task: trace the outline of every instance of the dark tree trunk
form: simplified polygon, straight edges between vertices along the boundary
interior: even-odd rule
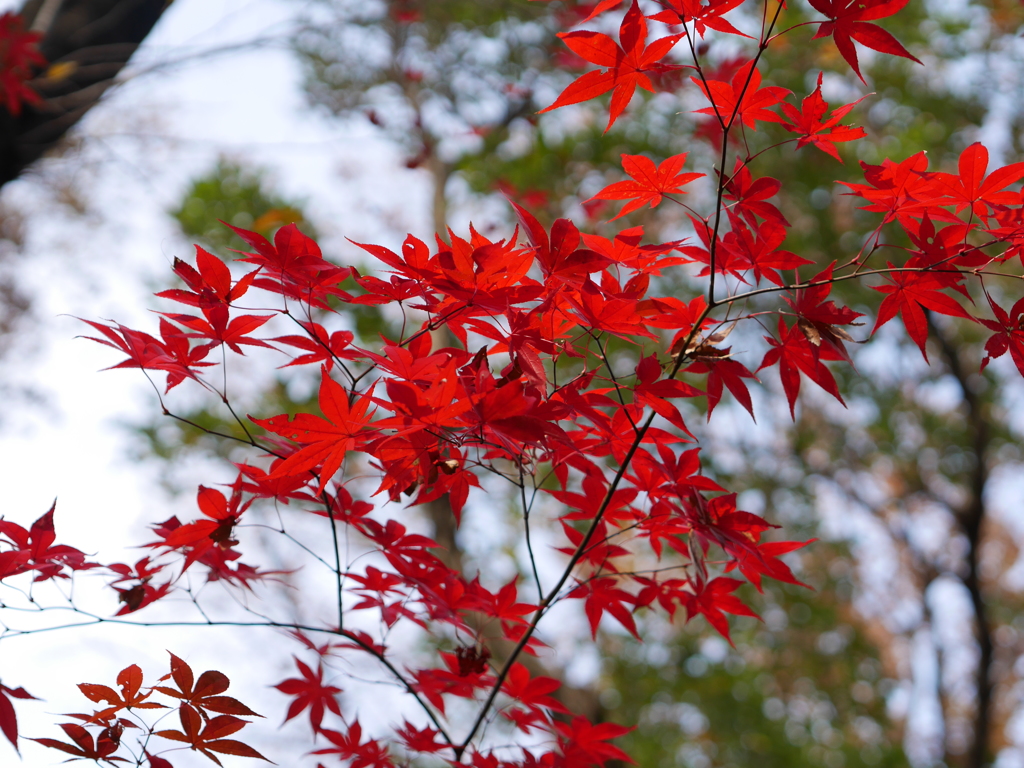
[[[0,186],[16,178],[32,163],[57,144],[64,135],[99,101],[167,7],[169,0],[28,0],[20,12],[26,27],[43,34],[39,47],[51,66],[29,83],[45,102],[37,107],[27,106],[17,118],[0,107]]]
[[[944,329],[931,322],[928,326],[934,330],[949,369],[961,389],[965,407],[974,465],[970,480],[968,499],[962,508],[956,511],[957,522],[968,543],[965,572],[961,578],[969,593],[974,615],[975,637],[978,644],[979,658],[975,674],[976,686],[976,701],[972,739],[963,763],[966,768],[984,768],[990,764],[991,750],[991,727],[994,683],[993,679],[994,653],[991,623],[980,576],[980,555],[986,515],[984,495],[989,478],[988,462],[991,439],[990,414],[988,408],[971,386],[970,379],[959,348]]]

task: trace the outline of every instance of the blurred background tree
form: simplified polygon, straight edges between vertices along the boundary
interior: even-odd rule
[[[274,191],[265,169],[250,167],[239,161],[222,156],[207,174],[193,180],[180,205],[169,213],[179,224],[183,235],[207,248],[222,251],[230,249],[243,250],[247,245],[223,223],[269,236],[284,224],[295,223],[309,236],[316,237],[316,231],[306,219],[303,210],[303,201],[286,199]]]
[[[430,174],[433,188],[432,221],[436,230],[443,233],[448,222],[448,185],[460,157],[486,152],[487,136],[506,136],[511,125],[541,109],[534,99],[534,82],[545,73],[558,26],[550,8],[517,0],[499,0],[482,4],[461,0],[376,2],[368,3],[355,0],[313,2],[295,46],[307,72],[305,87],[310,102],[340,117],[362,116],[383,132],[405,152],[407,168],[423,168]]]
[[[887,327],[870,349],[854,354],[858,370],[840,383],[850,408],[843,410],[806,386],[793,423],[776,397],[759,397],[756,428],[739,406],[707,428],[702,413],[691,412],[687,421],[706,445],[713,473],[725,483],[746,488],[741,505],[820,542],[787,557],[812,590],[769,583],[757,601],[763,621],[737,619],[731,648],[702,622],[664,627],[646,618],[651,642],[639,647],[626,637],[609,641],[599,675],[590,677],[592,711],[636,727],[627,748],[643,766],[942,766],[1024,765],[1024,741],[1014,728],[1021,715],[1021,607],[1019,500],[1020,424],[1011,414],[1020,395],[1000,362],[975,375],[984,352],[972,327],[935,317],[929,365],[910,341]],[[520,201],[545,221],[567,215],[598,234],[613,211],[579,202],[621,175],[619,155],[642,152],[657,160],[686,150],[697,169],[713,174],[718,138],[711,122],[691,113],[703,104],[682,73],[666,76],[660,94],[636,96],[626,117],[605,134],[601,108],[588,103],[537,117],[571,77],[572,58],[553,35],[590,9],[570,2],[394,0],[371,3],[323,0],[313,5],[295,44],[311,105],[373,126],[399,146],[408,167],[424,169],[434,189],[429,217],[438,231],[470,211],[481,226],[512,227],[501,194]],[[876,224],[833,180],[857,180],[857,160],[873,164],[927,150],[932,168],[952,169],[962,148],[983,137],[993,153],[993,167],[1021,156],[1021,99],[1004,95],[1024,92],[1021,5],[1011,1],[910,4],[886,25],[926,66],[864,52],[864,71],[873,93],[847,120],[868,129],[868,139],[841,147],[844,166],[808,147],[798,164],[782,128],[747,135],[755,177],[776,177],[786,192],[774,201],[794,226],[784,247],[824,265],[856,254]],[[288,218],[304,220],[301,203],[281,198],[258,170],[225,160],[196,181],[174,213],[185,234],[216,248],[233,247],[215,221],[248,222],[268,235]],[[824,70],[824,97],[835,107],[865,94],[830,42],[809,44],[810,27],[780,38],[764,77],[804,98]],[[681,208],[663,207],[630,215],[653,242],[695,236]],[[163,455],[206,447],[187,428],[148,424],[149,449]],[[743,60],[743,50],[709,32],[698,44],[699,55],[725,79]],[[865,338],[881,295],[852,281],[836,285],[837,299],[865,313]],[[352,325],[364,338],[397,331],[378,311],[359,307]],[[474,568],[473,543],[453,534],[447,545],[468,569]],[[289,412],[306,404],[272,384],[262,395]],[[684,270],[662,277],[682,297],[695,293]],[[783,28],[817,17],[803,4],[790,4]],[[764,345],[758,336],[737,334],[732,347],[746,352]],[[219,416],[206,412],[189,416],[208,425]],[[753,22],[740,11],[729,18],[740,27]],[[993,282],[988,288],[997,297],[1013,288]],[[699,189],[687,202],[701,208]]]

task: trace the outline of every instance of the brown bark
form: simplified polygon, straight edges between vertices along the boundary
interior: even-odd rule
[[[57,144],[63,137],[102,97],[168,6],[168,0],[27,0],[20,12],[26,26],[43,34],[39,47],[51,66],[29,83],[45,101],[37,107],[26,106],[17,118],[0,107],[0,186],[16,178],[32,163]]]
[[[990,763],[991,728],[993,695],[992,673],[994,662],[992,631],[980,577],[980,554],[986,514],[984,495],[989,476],[988,455],[991,439],[990,416],[989,409],[972,386],[960,349],[946,330],[932,323],[944,360],[961,389],[974,463],[968,489],[968,499],[960,509],[955,510],[957,523],[968,543],[962,582],[968,591],[974,615],[975,635],[978,644],[979,658],[975,675],[976,687],[976,703],[971,744],[966,754],[965,768],[983,768]]]

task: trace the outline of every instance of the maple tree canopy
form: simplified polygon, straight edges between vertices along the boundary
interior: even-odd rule
[[[644,615],[654,610],[687,622],[701,616],[730,643],[730,616],[756,616],[740,587],[769,579],[804,587],[785,556],[811,542],[790,540],[704,469],[693,417],[712,419],[727,394],[754,417],[753,389],[776,379],[794,417],[806,382],[844,403],[833,369],[852,363],[848,348],[897,318],[926,357],[930,313],[958,318],[987,330],[984,365],[1007,354],[1024,375],[1024,300],[991,289],[1024,253],[1023,162],[989,170],[989,152],[978,143],[964,149],[956,172],[930,169],[925,154],[861,165],[864,182],[843,182],[878,224],[859,250],[822,265],[784,248],[791,225],[773,201],[782,184],[759,173],[747,134],[777,123],[799,160],[841,160],[840,147],[863,138],[852,102],[829,109],[818,86],[804,96],[765,82],[773,42],[802,35],[802,45],[833,46],[862,81],[856,45],[918,61],[876,22],[899,12],[907,0],[810,0],[820,19],[780,31],[781,0],[663,0],[657,4],[606,0],[576,6],[559,38],[587,67],[543,113],[609,95],[607,131],[624,115],[634,94],[671,82],[697,99],[718,140],[713,174],[692,170],[693,152],[661,158],[622,153],[621,176],[590,199],[625,203],[611,220],[674,203],[685,212],[693,237],[649,244],[642,225],[594,235],[566,217],[547,224],[521,204],[509,204],[519,226],[494,239],[476,231],[439,233],[432,243],[410,234],[398,249],[356,243],[368,262],[336,264],[294,223],[278,228],[272,238],[231,226],[248,250],[229,260],[197,246],[193,262],[176,258],[171,271],[181,282],[157,293],[162,307],[151,331],[87,319],[89,338],[118,352],[111,367],[140,369],[153,382],[165,414],[178,387],[204,392],[228,411],[238,458],[227,486],[198,485],[194,510],[152,525],[143,558],[102,564],[58,539],[54,507],[28,527],[0,519],[0,580],[42,582],[102,576],[117,602],[111,612],[130,624],[155,603],[201,605],[191,585],[214,582],[255,604],[262,584],[286,575],[251,563],[254,508],[276,508],[280,535],[303,556],[335,607],[305,624],[254,609],[246,626],[288,630],[296,642],[295,671],[273,687],[288,699],[282,719],[308,721],[310,752],[332,765],[385,768],[425,755],[476,768],[587,768],[630,759],[614,742],[630,728],[573,713],[559,697],[561,683],[526,663],[542,649],[555,605],[576,605],[591,637],[609,629],[642,638]],[[33,739],[74,758],[166,768],[185,747],[219,764],[224,756],[268,759],[234,736],[260,716],[229,695],[227,675],[213,669],[195,677],[189,664],[171,653],[169,671],[157,680],[132,663],[109,685],[91,682],[78,686],[93,710],[65,716],[62,739]],[[501,483],[515,501],[523,557],[513,577],[461,572],[417,526],[408,508],[444,500],[457,523]],[[284,374],[304,369],[319,377],[316,396],[305,411],[243,414],[231,407],[229,360],[252,354],[271,355]],[[360,721],[357,702],[344,703],[339,659],[398,688],[410,704],[390,724]],[[385,307],[404,322],[373,344],[358,336],[347,313],[365,307]],[[872,327],[859,332],[864,315],[836,300],[834,286],[858,280],[882,295]],[[389,645],[398,624],[439,640],[430,660],[411,666]],[[701,59],[700,39],[710,30],[748,47],[734,66],[717,71]],[[0,730],[16,746],[19,736],[13,701],[33,698],[24,688],[0,686]],[[683,269],[701,288],[686,296],[666,295],[659,277]],[[737,325],[765,347],[753,353],[725,342]],[[557,565],[538,568],[535,536],[542,527]],[[291,534],[296,520],[319,528],[315,543]],[[24,88],[7,109],[37,98]],[[615,28],[618,39],[587,27]],[[692,78],[662,78],[684,68]]]

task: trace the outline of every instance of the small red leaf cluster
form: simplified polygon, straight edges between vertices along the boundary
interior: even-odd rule
[[[35,106],[42,104],[41,96],[27,84],[47,62],[37,46],[42,36],[42,32],[26,30],[23,19],[17,14],[8,11],[0,15],[0,102],[10,114],[16,117],[20,115],[25,104]]]
[[[638,87],[653,93],[655,89],[648,73],[658,73],[680,68],[676,65],[661,62],[685,35],[679,34],[659,38],[647,45],[648,26],[636,0],[633,0],[620,25],[618,44],[609,36],[599,32],[575,31],[558,34],[564,43],[583,60],[603,68],[587,72],[566,88],[554,103],[543,112],[593,99],[612,90],[608,129],[626,108]],[[589,18],[618,4],[604,3]]]
[[[789,92],[776,86],[761,87],[756,58],[732,69],[730,83],[717,79],[701,64],[692,37],[688,45],[678,46],[692,31],[703,38],[707,29],[745,39],[756,40],[723,17],[751,0],[658,0],[665,9],[645,18],[637,0],[632,0],[619,28],[619,44],[606,34],[581,29],[558,34],[567,47],[583,61],[600,67],[583,74],[570,84],[544,112],[593,99],[612,91],[607,131],[623,113],[639,87],[652,93],[657,90],[649,75],[687,68],[697,71],[692,81],[713,105],[698,112],[713,116],[721,129],[738,119],[747,127],[755,131],[757,121],[787,122],[769,108],[781,102]],[[827,18],[810,22],[818,27],[813,39],[832,38],[841,55],[863,82],[854,40],[880,53],[903,57],[921,63],[896,39],[873,21],[893,16],[907,4],[907,0],[809,0],[812,8]],[[800,111],[786,104],[789,129],[804,136],[799,147],[827,128],[829,133],[814,140],[815,145],[836,156],[826,142],[847,141],[864,136],[862,131],[837,125],[854,104],[835,110],[827,123],[820,122],[827,106],[821,99],[820,88],[805,100]],[[573,23],[587,23],[621,6],[623,0],[605,0]],[[760,29],[759,56],[773,40],[774,25],[785,5],[777,2],[772,23]],[[667,25],[671,33],[651,39],[647,18]],[[682,64],[668,58],[685,48],[693,55],[693,64]],[[789,34],[804,25],[784,31]]]
[[[109,763],[121,762],[152,768],[174,768],[167,758],[154,754],[153,737],[184,745],[204,755],[217,765],[222,765],[218,754],[267,759],[245,743],[225,737],[235,734],[251,722],[244,717],[260,717],[241,702],[223,694],[229,687],[228,677],[217,671],[203,672],[196,681],[190,665],[171,653],[170,673],[160,678],[158,684],[170,681],[171,685],[144,686],[144,673],[137,664],[125,668],[117,676],[116,689],[107,685],[83,683],[78,686],[84,696],[100,707],[89,713],[68,714],[78,721],[59,724],[69,742],[45,737],[30,740],[80,759]],[[181,730],[158,727],[166,713],[155,710],[165,710],[177,706]],[[170,706],[150,699],[157,692],[172,700]],[[125,733],[135,735],[133,740],[125,739]],[[150,712],[160,716],[155,719],[146,716]],[[162,755],[176,749],[172,744]]]
[[[0,564],[0,580],[26,573],[33,573],[33,582],[41,582],[56,579],[68,579],[73,572],[99,567],[97,563],[88,562],[85,554],[79,550],[63,544],[56,544],[54,521],[56,503],[27,529],[0,516]]]

